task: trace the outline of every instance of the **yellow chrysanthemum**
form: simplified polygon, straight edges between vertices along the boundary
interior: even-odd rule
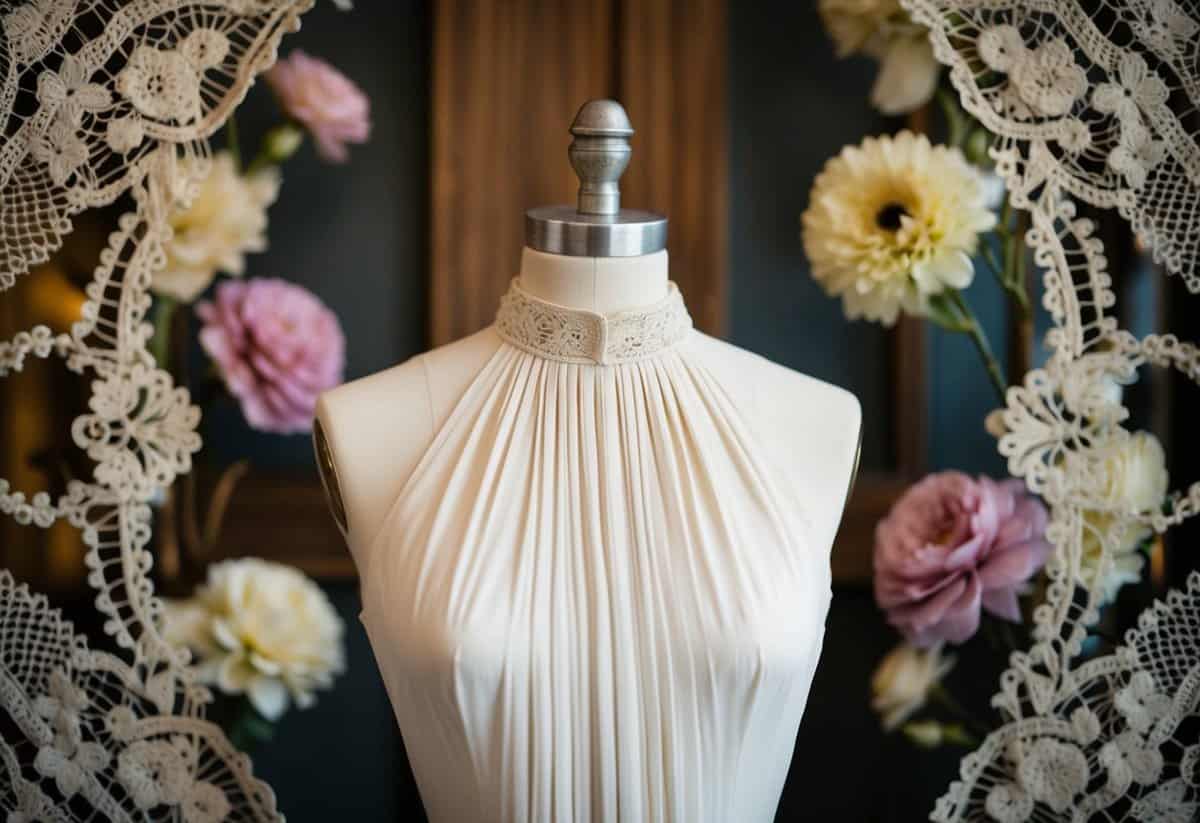
[[[864,318],[892,325],[901,310],[915,314],[926,314],[930,298],[949,288],[962,289],[971,283],[974,272],[971,257],[977,247],[979,234],[994,227],[997,218],[988,208],[983,179],[957,149],[931,145],[927,138],[904,131],[894,137],[867,138],[860,146],[849,146],[828,162],[812,187],[809,206],[802,219],[804,246],[815,278],[830,296],[841,296],[847,318]]]

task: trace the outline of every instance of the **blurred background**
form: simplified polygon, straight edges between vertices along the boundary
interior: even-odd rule
[[[812,3],[651,0],[544,0],[391,2],[358,0],[351,14],[321,0],[283,47],[322,56],[360,86],[371,100],[372,136],[332,173],[307,145],[285,166],[279,200],[270,208],[270,249],[247,259],[255,276],[283,276],[312,290],[338,315],[346,332],[346,379],[370,374],[487,325],[519,261],[525,208],[574,200],[574,178],[566,158],[569,122],[586,99],[613,96],[626,106],[635,128],[633,160],[622,182],[623,204],[669,215],[672,272],[701,328],[778,362],[853,391],[865,410],[861,471],[833,557],[836,587],[824,649],[777,819],[923,820],[953,773],[959,749],[919,758],[896,757],[905,742],[882,734],[868,703],[870,671],[897,639],[876,610],[869,587],[873,526],[908,483],[928,471],[950,468],[1002,477],[1005,467],[981,421],[997,402],[966,341],[903,319],[894,329],[844,319],[840,303],[825,296],[808,274],[798,223],[814,177],[828,158],[868,134],[926,127],[930,112],[885,119],[866,100],[877,67],[869,59],[837,60]],[[289,821],[323,821],[334,811],[356,821],[423,820],[405,751],[360,623],[356,573],[325,505],[307,435],[271,435],[251,430],[231,403],[206,414],[201,485],[223,464],[249,454],[252,466],[231,501],[220,556],[257,555],[299,567],[319,582],[347,624],[348,671],[311,709],[289,713],[273,743],[256,755],[256,771],[273,785]],[[64,375],[32,369],[2,388],[4,473],[33,485],[58,459],[55,444],[84,390]],[[0,520],[3,565],[69,604],[87,604],[78,539],[65,524],[48,533]],[[1115,219],[1103,222],[1124,325],[1139,333],[1183,320],[1179,283],[1162,278]],[[61,319],[63,297],[92,266],[83,232],[36,288],[23,286],[0,310],[1,331]],[[1177,424],[1196,412],[1196,397],[1155,376],[1133,398],[1181,467],[1196,459],[1196,437]],[[1014,322],[992,280],[978,277],[970,295],[1007,370],[1017,375],[1038,359],[1039,332]],[[256,86],[237,115],[244,141],[255,141],[277,118],[270,96]],[[184,565],[161,583],[167,592],[184,592],[196,582]],[[973,686],[984,707],[995,677]],[[1125,607],[1134,609],[1152,590],[1138,589]],[[1182,569],[1162,569],[1159,581],[1181,579]],[[73,609],[86,628],[89,611]]]

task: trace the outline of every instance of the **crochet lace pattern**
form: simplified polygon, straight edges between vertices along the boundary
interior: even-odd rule
[[[520,349],[553,360],[563,362],[606,365],[630,362],[655,355],[679,343],[692,328],[692,321],[676,285],[670,282],[667,296],[657,303],[641,309],[605,314],[562,306],[542,300],[523,290],[517,278],[502,299],[494,326],[503,340]]]

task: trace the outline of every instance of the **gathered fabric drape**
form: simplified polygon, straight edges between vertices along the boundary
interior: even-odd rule
[[[700,333],[693,331],[677,291],[653,312],[607,318],[538,302],[514,286],[496,324],[504,341],[467,389],[408,480],[370,547],[363,585],[363,615],[429,818],[436,823],[491,821],[746,823],[772,821],[820,650],[830,585],[827,555],[812,551],[805,515],[728,393],[704,364]]]

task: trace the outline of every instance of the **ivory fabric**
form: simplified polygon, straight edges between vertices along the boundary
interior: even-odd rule
[[[802,503],[793,496],[705,359],[701,341],[673,284],[666,301],[642,311],[607,317],[548,304],[525,294],[515,281],[494,326],[504,341],[464,394],[402,489],[368,553],[363,615],[430,821],[454,821],[655,821],[751,823],[773,819],[822,642],[830,591],[827,554],[813,550]]]

